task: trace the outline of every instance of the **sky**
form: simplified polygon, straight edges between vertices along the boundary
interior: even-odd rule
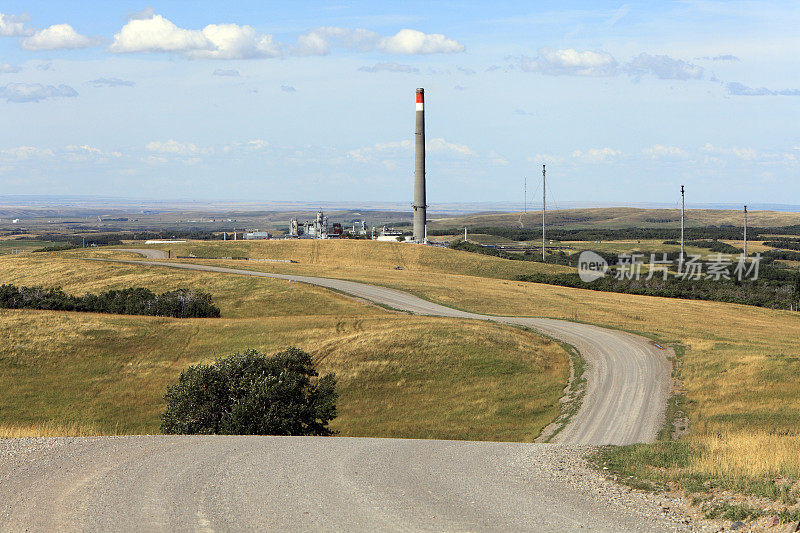
[[[413,179],[414,93],[418,86],[426,89],[428,203],[471,202],[521,202],[526,177],[530,204],[539,203],[541,164],[547,164],[548,194],[552,202],[655,203],[678,205],[681,184],[693,203],[800,203],[800,76],[800,6],[795,2],[386,2],[163,1],[159,3],[7,0],[0,4],[0,195],[85,195],[156,199],[411,202]]]

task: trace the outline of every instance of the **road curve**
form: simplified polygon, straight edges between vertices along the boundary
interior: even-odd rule
[[[110,249],[104,249],[104,251],[124,252],[128,252],[138,254],[143,256],[149,259],[169,259],[169,253],[162,250],[156,249],[142,249],[124,248],[116,249],[112,248]]]
[[[664,349],[660,349],[647,339],[627,333],[591,325],[544,318],[491,316],[457,310],[428,301],[402,291],[357,282],[327,278],[271,273],[196,264],[134,260],[112,260],[98,259],[104,261],[282,279],[312,284],[336,290],[383,305],[421,315],[487,320],[530,327],[575,346],[580,352],[587,364],[586,374],[587,388],[582,405],[578,412],[556,436],[554,442],[574,444],[628,444],[654,441],[662,425],[671,385],[671,367]]]

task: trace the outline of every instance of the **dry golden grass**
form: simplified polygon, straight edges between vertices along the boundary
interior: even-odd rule
[[[101,432],[96,426],[83,423],[75,422],[49,421],[45,422],[26,425],[10,425],[0,424],[0,438],[50,437],[73,437],[96,436],[114,434],[113,432]]]
[[[157,433],[166,389],[186,366],[252,347],[269,354],[293,345],[310,352],[321,372],[334,372],[339,376],[340,414],[332,426],[344,435],[392,437],[530,441],[558,414],[558,401],[569,371],[562,347],[538,335],[516,328],[469,321],[395,315],[364,318],[317,315],[223,319],[181,319],[20,310],[0,310],[0,422],[4,435],[57,434]]]
[[[698,459],[691,465],[690,472],[716,478],[733,478],[737,477],[756,478],[772,478],[789,477],[800,480],[800,435],[784,436],[760,432],[739,431],[734,433],[704,435],[695,441],[702,451]]]
[[[306,267],[313,267],[317,275],[324,275],[333,269],[371,269],[393,271],[394,267],[400,266],[409,271],[429,273],[452,273],[468,272],[472,275],[499,278],[512,278],[519,274],[567,271],[567,268],[532,262],[512,261],[460,251],[402,243],[382,242],[363,240],[302,240],[239,241],[191,241],[182,244],[168,245],[151,245],[147,247],[173,251],[174,255],[187,256],[190,252],[201,258],[246,257],[257,259],[270,259],[293,260]],[[70,255],[103,254],[102,250],[74,250]],[[128,245],[141,248],[146,245],[130,243]]]
[[[89,261],[70,254],[58,253],[0,257],[0,284],[54,287],[61,287],[65,292],[78,295],[135,286],[146,287],[158,293],[182,287],[191,287],[211,292],[224,317],[289,316],[296,314],[322,314],[348,316],[356,316],[379,313],[375,307],[323,289],[284,281],[219,275],[214,273],[187,272]]]

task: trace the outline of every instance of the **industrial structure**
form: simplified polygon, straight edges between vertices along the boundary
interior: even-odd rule
[[[334,223],[329,228],[328,217],[322,211],[318,211],[315,220],[312,222],[299,223],[296,217],[290,220],[289,237],[312,239],[319,239],[338,238],[342,236],[343,230],[341,223]]]
[[[413,240],[419,243],[427,243],[426,212],[427,207],[426,198],[425,165],[425,129],[424,106],[424,89],[419,87],[416,91],[416,117],[415,140],[415,169],[413,215]]]

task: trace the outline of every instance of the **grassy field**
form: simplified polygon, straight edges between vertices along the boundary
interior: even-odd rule
[[[22,310],[0,310],[0,436],[156,433],[166,388],[186,366],[252,347],[270,354],[291,345],[311,352],[321,372],[335,372],[339,379],[339,416],[332,425],[341,435],[395,437],[530,441],[559,413],[558,402],[569,372],[566,354],[558,344],[522,329],[477,322],[411,316],[392,312],[328,291],[298,283],[90,262],[66,254],[0,258],[0,283],[61,286],[68,292],[78,293],[132,285],[164,290],[181,286],[200,287],[212,293],[223,314],[221,319],[183,319]]]
[[[688,414],[691,434],[685,441],[699,451],[685,468],[686,472],[699,475],[742,476],[758,480],[772,479],[776,474],[800,479],[800,468],[796,459],[800,454],[800,388],[796,383],[800,370],[800,350],[796,341],[800,336],[800,317],[797,313],[706,301],[690,301],[599,292],[442,272],[433,276],[428,271],[411,269],[396,271],[386,266],[372,267],[333,261],[323,269],[309,264],[278,264],[216,261],[236,267],[279,272],[313,273],[361,281],[368,281],[409,291],[445,305],[473,311],[505,315],[545,316],[600,324],[653,336],[663,342],[680,344],[685,354],[682,361],[683,407]],[[282,243],[275,242],[271,250],[276,254]],[[424,252],[427,248],[404,245]]]
[[[43,247],[60,245],[64,243],[57,243],[48,241],[34,240],[0,239],[0,255],[24,252],[29,252]]]
[[[186,256],[190,253],[200,258],[245,257],[256,259],[275,259],[296,261],[299,268],[310,268],[319,275],[326,275],[333,272],[362,269],[366,270],[394,271],[397,266],[408,272],[459,274],[466,272],[476,276],[510,279],[519,274],[568,271],[568,268],[531,262],[512,261],[460,251],[434,247],[423,247],[400,243],[342,239],[344,240],[279,240],[257,241],[191,241],[182,244],[166,245],[150,245],[146,247],[172,251],[173,256]],[[72,255],[84,255],[91,252],[75,250]],[[135,248],[143,245],[129,242],[125,245]]]
[[[593,228],[605,228],[609,229],[635,227],[640,228],[672,228],[680,226],[680,209],[601,208],[548,210],[547,220],[548,226],[566,229]],[[471,227],[500,227],[519,228],[521,219],[525,228],[536,228],[541,226],[541,211],[530,211],[520,219],[521,213],[504,213],[482,214],[436,219],[429,221],[429,229],[441,229]],[[741,226],[743,222],[743,212],[736,210],[710,210],[688,209],[686,213],[686,226],[690,227],[731,225]],[[753,227],[779,227],[800,224],[800,213],[765,211],[750,211],[748,215],[748,223]]]

